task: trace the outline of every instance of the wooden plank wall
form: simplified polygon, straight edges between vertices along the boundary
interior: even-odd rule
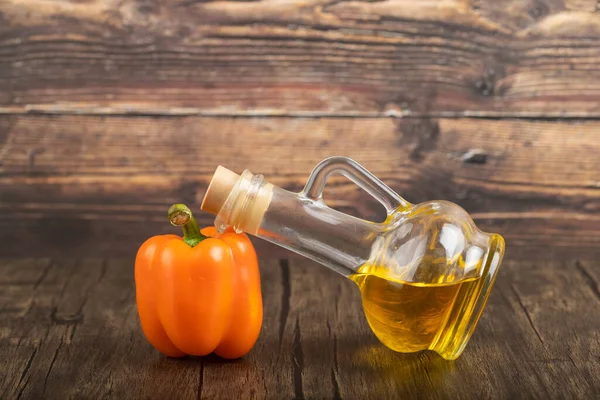
[[[196,209],[215,167],[220,163],[239,172],[246,167],[287,189],[300,190],[314,164],[332,154],[355,158],[413,203],[437,198],[455,201],[467,209],[482,228],[502,233],[507,238],[508,258],[597,258],[600,254],[600,21],[596,0],[478,1],[280,1],[90,0],[51,2],[36,0],[0,0],[0,255],[131,255],[147,235],[173,231],[163,219],[168,204],[184,200]],[[365,218],[381,219],[381,209],[351,184],[336,179],[326,194],[332,206]],[[210,216],[201,216],[202,223],[210,223]]]

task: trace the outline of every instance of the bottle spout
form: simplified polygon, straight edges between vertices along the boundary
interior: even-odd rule
[[[202,210],[216,215],[220,211],[231,193],[240,179],[240,175],[222,166],[218,166],[208,187],[201,205]]]

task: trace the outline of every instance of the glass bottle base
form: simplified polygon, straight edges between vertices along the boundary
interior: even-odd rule
[[[456,315],[455,320],[452,324],[447,324],[440,334],[438,340],[429,348],[448,360],[455,360],[461,355],[469,341],[482,314],[484,308],[493,286],[504,254],[504,239],[499,235],[493,235],[491,245],[485,260],[484,267],[481,277],[476,286],[472,288],[473,292],[464,297],[472,299],[466,301],[461,304],[456,304],[452,312]]]

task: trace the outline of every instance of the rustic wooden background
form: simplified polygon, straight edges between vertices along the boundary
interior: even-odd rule
[[[501,397],[582,398],[600,395],[600,347],[598,314],[600,257],[600,2],[596,0],[411,0],[364,1],[314,0],[297,1],[91,0],[0,0],[0,258],[0,360],[9,360],[0,373],[0,397],[123,397],[127,394],[165,396],[175,381],[181,384],[177,397],[214,396],[223,388],[213,379],[224,377],[237,397],[357,398],[368,394],[381,399],[388,393],[439,398]],[[240,364],[193,360],[182,363],[163,360],[144,344],[135,316],[129,266],[138,246],[147,236],[174,231],[164,216],[173,202],[186,202],[206,225],[213,217],[199,213],[199,203],[218,163],[240,172],[246,167],[286,189],[300,190],[315,163],[330,155],[352,156],[412,203],[435,199],[453,200],[470,212],[481,228],[503,234],[507,243],[506,263],[471,349],[452,368],[430,355],[400,358],[377,345],[360,314],[360,299],[347,283],[288,253],[256,240],[264,268],[266,321],[256,352]],[[330,206],[374,221],[382,218],[382,208],[349,182],[334,179],[326,194]],[[364,352],[352,359],[351,347]],[[322,302],[312,299],[314,289]]]
[[[285,188],[299,190],[313,166],[327,155],[343,155],[355,158],[412,202],[443,198],[463,205],[483,228],[502,233],[507,238],[508,257],[597,257],[600,246],[600,19],[596,1],[575,0],[497,1],[386,1],[378,2],[309,0],[302,2],[265,1],[103,0],[73,1],[1,0],[0,17],[0,240],[2,254],[133,254],[137,245],[149,235],[170,230],[163,216],[170,202],[185,201],[197,210],[214,168],[220,163],[238,172],[247,167]],[[332,189],[333,205],[372,219],[379,209],[351,185],[341,181]],[[463,158],[471,150],[482,150],[484,155]]]

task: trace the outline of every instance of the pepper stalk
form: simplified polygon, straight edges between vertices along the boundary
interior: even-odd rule
[[[193,248],[202,241],[209,238],[201,233],[197,222],[193,216],[191,210],[184,204],[174,204],[169,208],[168,215],[168,219],[173,226],[179,226],[182,228],[184,236],[184,242]]]

